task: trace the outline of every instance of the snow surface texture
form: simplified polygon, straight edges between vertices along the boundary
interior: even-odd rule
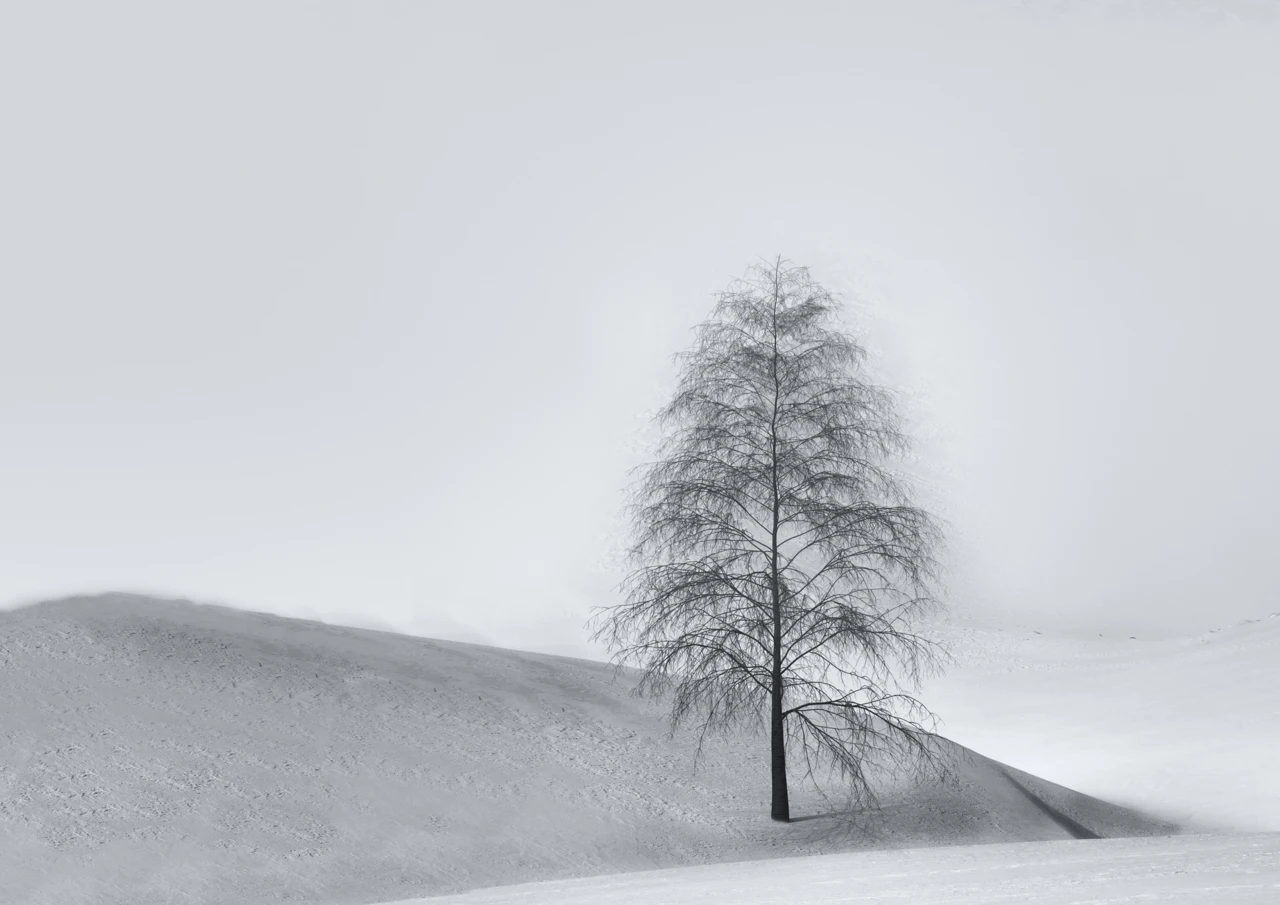
[[[950,647],[960,663],[924,688],[924,698],[943,720],[942,732],[954,741],[1079,791],[1140,809],[1154,809],[1194,830],[1280,831],[1280,619],[1279,615],[1209,632],[1198,637],[1155,641],[1128,637],[1062,638],[1030,629],[1006,630],[958,625],[939,625],[934,635]]]
[[[430,899],[394,902],[390,905],[644,905],[834,905],[990,905],[995,901],[1021,905],[1130,905],[1139,901],[1178,902],[1182,905],[1273,905],[1280,900],[1280,832],[1259,836],[1187,836],[967,846],[793,858],[627,874],[615,876],[504,887]]]
[[[522,882],[866,848],[1062,839],[1167,833],[1173,826],[1084,796],[979,756],[961,761],[953,783],[882,781],[885,810],[874,822],[834,812],[797,782],[790,826],[769,821],[766,740],[752,735],[709,746],[695,772],[691,732],[668,738],[662,704],[635,699],[605,664],[335,626],[220,608],[111,595],[57,602],[0,614],[0,900],[7,903],[169,903],[376,902]]]
[[[707,866],[497,888],[458,895],[393,903],[388,905],[748,905],[990,905],[1131,905],[1136,902],[1179,903],[1183,905],[1273,905],[1280,900],[1280,833],[1251,836],[1197,836],[961,846],[890,852],[881,851]]]

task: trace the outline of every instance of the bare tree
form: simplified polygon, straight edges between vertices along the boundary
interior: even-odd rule
[[[698,327],[693,347],[677,357],[683,363],[674,397],[655,417],[663,433],[656,460],[640,467],[628,508],[634,537],[622,604],[596,609],[594,638],[608,643],[616,664],[642,670],[636,694],[672,694],[671,731],[694,718],[701,719],[700,747],[708,732],[745,724],[763,727],[766,712],[771,741],[772,819],[790,821],[786,748],[799,746],[808,777],[820,789],[813,767],[822,762],[843,780],[850,806],[876,803],[869,763],[939,763],[930,712],[904,689],[940,661],[938,648],[910,629],[915,619],[936,606],[938,527],[913,501],[907,480],[891,466],[910,449],[890,394],[863,379],[866,350],[834,323],[839,303],[802,268],[780,259],[756,266],[719,296],[710,319]]]

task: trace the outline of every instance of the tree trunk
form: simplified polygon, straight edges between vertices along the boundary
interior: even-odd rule
[[[789,803],[786,769],[785,738],[783,730],[782,699],[782,679],[779,671],[775,671],[773,679],[771,726],[771,735],[772,755],[771,760],[772,782],[772,795],[771,818],[778,821],[790,822]]]
[[[784,822],[790,822],[786,767],[783,703],[782,648],[781,625],[782,609],[781,576],[779,570],[779,543],[780,505],[778,462],[778,435],[777,418],[781,393],[778,371],[778,332],[777,313],[779,298],[776,266],[774,286],[772,376],[774,384],[773,412],[770,426],[772,490],[771,573],[773,622],[772,629],[771,756],[772,792],[771,819]]]
[[[777,555],[775,543],[774,554],[773,605],[773,649],[771,703],[771,757],[772,797],[771,816],[775,821],[790,822],[788,787],[787,783],[783,701],[785,688],[782,671],[781,618],[781,591],[776,569]]]

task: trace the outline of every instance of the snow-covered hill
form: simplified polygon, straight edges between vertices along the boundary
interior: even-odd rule
[[[114,595],[41,604],[0,616],[0,901],[17,903],[374,902],[531,881],[877,847],[1067,839],[1085,832],[1106,836],[1167,832],[1169,826],[1045,782],[977,755],[961,762],[954,783],[882,784],[885,812],[873,823],[835,813],[797,784],[792,825],[767,820],[768,781],[764,738],[742,737],[709,746],[695,772],[691,733],[668,738],[661,704],[637,700],[605,664],[307,622],[216,607]]]

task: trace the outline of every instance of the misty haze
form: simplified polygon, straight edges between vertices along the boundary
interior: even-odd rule
[[[896,0],[879,3],[129,3],[11,3],[0,10],[0,425],[0,902],[18,905],[705,903],[1272,903],[1280,900],[1280,478],[1280,355],[1280,4],[1274,0]]]

